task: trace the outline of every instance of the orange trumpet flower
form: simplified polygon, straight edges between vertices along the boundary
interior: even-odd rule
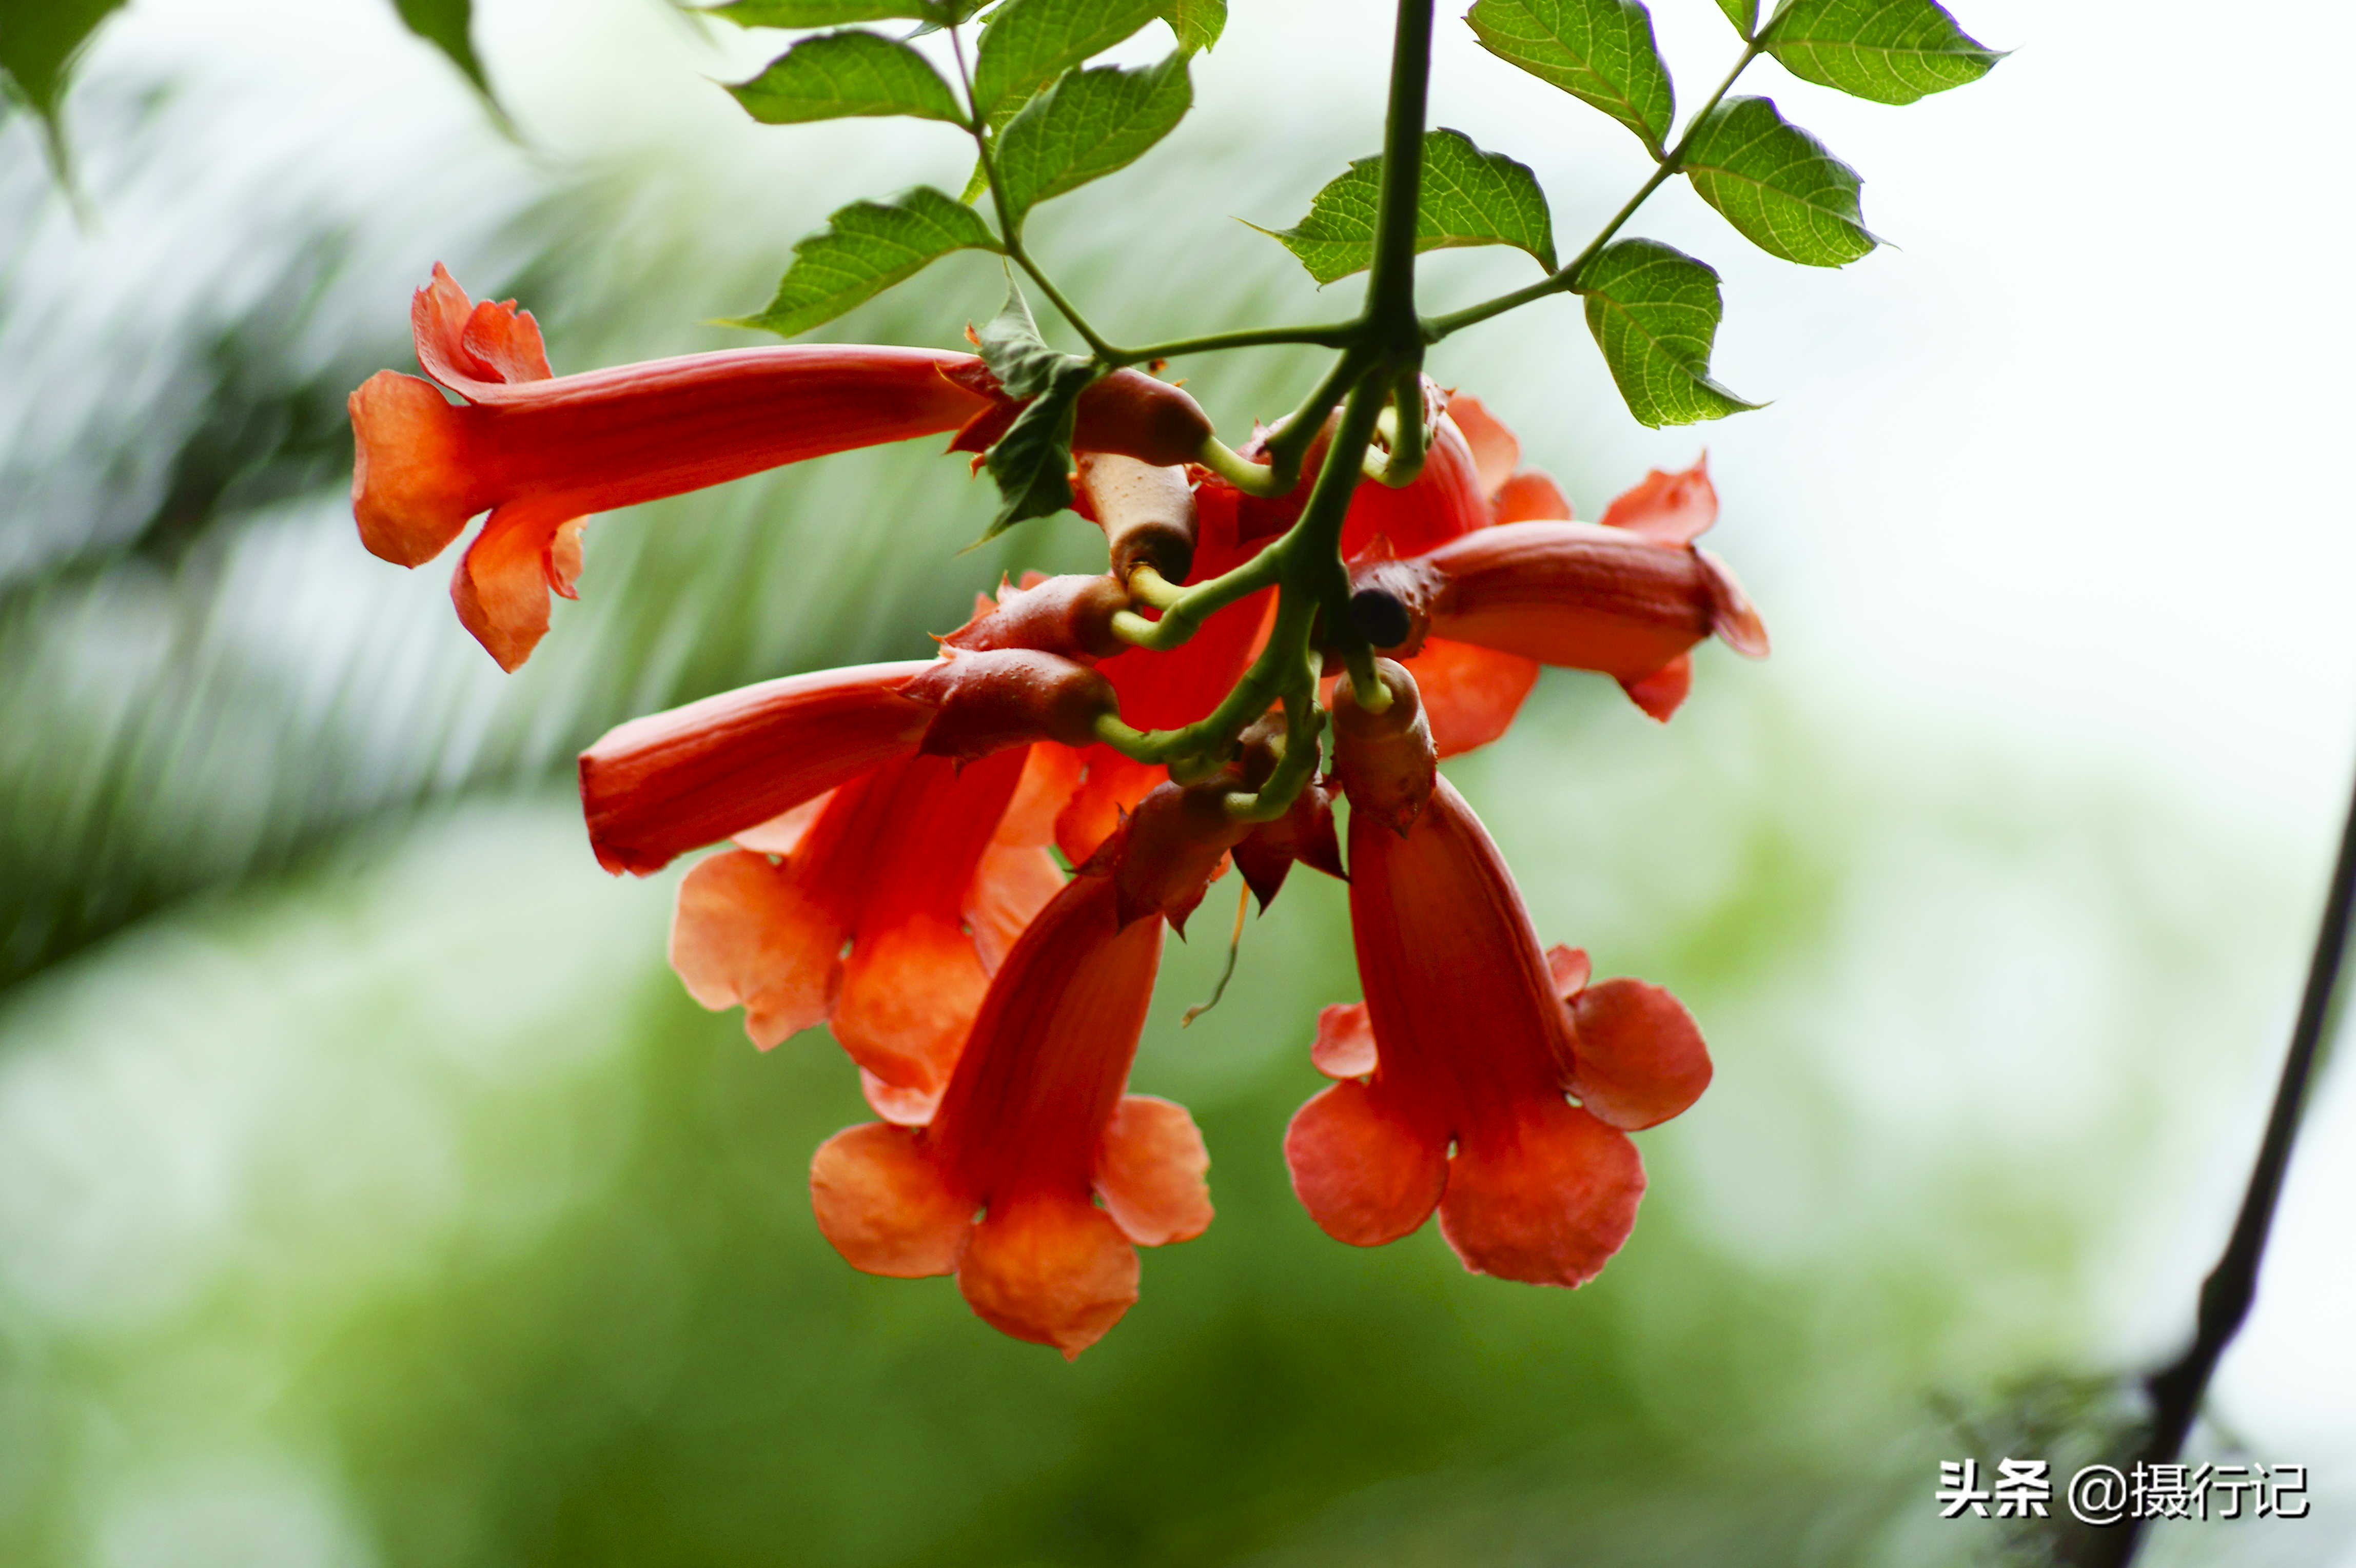
[[[1578,1285],[1597,1273],[1630,1233],[1644,1183],[1642,1162],[1625,1133],[1681,1112],[1708,1083],[1709,1060],[1690,1018],[1666,992],[1629,980],[1588,988],[1586,956],[1562,947],[1544,954],[1504,859],[1462,797],[1430,770],[1432,753],[1410,681],[1387,664],[1397,702],[1380,716],[1367,716],[1344,695],[1336,713],[1337,766],[1354,807],[1349,833],[1352,922],[1365,1003],[1324,1009],[1312,1060],[1337,1082],[1304,1105],[1287,1131],[1286,1154],[1297,1194],[1323,1230],[1352,1245],[1379,1245],[1414,1231],[1437,1209],[1444,1237],[1470,1270],[1531,1283]]]
[[[1167,783],[1148,795],[1104,847],[1036,916],[996,972],[937,1111],[923,1128],[873,1122],[841,1132],[812,1160],[812,1202],[820,1229],[849,1263],[865,1272],[907,1278],[954,1273],[973,1311],[1002,1332],[1076,1356],[1114,1325],[1138,1296],[1137,1248],[1188,1240],[1205,1230],[1213,1215],[1204,1177],[1209,1160],[1188,1112],[1170,1101],[1124,1092],[1159,963],[1162,922],[1192,908],[1241,828],[1226,822],[1215,793],[1193,795]]]

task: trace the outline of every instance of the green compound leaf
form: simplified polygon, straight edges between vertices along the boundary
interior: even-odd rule
[[[1662,156],[1675,114],[1671,81],[1655,47],[1649,15],[1637,0],[1478,0],[1464,18],[1488,51],[1609,114],[1637,134],[1656,159]]]
[[[1858,201],[1859,177],[1808,133],[1783,121],[1771,101],[1756,96],[1726,99],[1693,129],[1680,165],[1699,195],[1762,250],[1788,261],[1819,266],[1842,266],[1869,252],[1878,242],[1864,227]]]
[[[926,0],[734,0],[731,3],[706,8],[706,13],[744,27],[802,28],[839,27],[847,24],[896,18],[917,20],[938,26],[959,22],[978,7],[981,0],[959,0],[954,4],[933,4]]]
[[[986,542],[1018,521],[1059,511],[1073,500],[1068,479],[1077,397],[1097,377],[1090,360],[1055,350],[1044,341],[1019,289],[1011,282],[1002,311],[976,332],[982,358],[1010,396],[1031,399],[989,453],[985,463],[1001,493],[1001,506],[982,538]]]
[[[492,91],[471,40],[471,0],[394,0],[395,8],[405,27],[415,36],[434,44],[466,76],[472,84],[488,100]]]
[[[1164,0],[1159,11],[1176,37],[1181,49],[1188,53],[1210,51],[1221,37],[1227,19],[1226,0]]]
[[[791,336],[819,326],[911,276],[942,256],[962,249],[999,250],[996,239],[980,215],[930,187],[916,187],[884,203],[860,200],[831,214],[826,230],[801,240],[771,302],[757,315],[725,323]]]
[[[1717,274],[1706,264],[1656,242],[1633,239],[1609,245],[1580,270],[1575,290],[1584,297],[1587,321],[1625,403],[1638,422],[1651,427],[1715,419],[1760,406],[1738,397],[1708,377],[1708,358],[1722,310]]]
[[[1007,0],[990,17],[982,29],[974,75],[974,90],[979,110],[1001,124],[997,111],[1027,99],[1069,68],[1135,34],[1162,13],[1169,0]]]
[[[916,49],[873,33],[855,29],[820,35],[797,43],[754,79],[727,88],[754,118],[766,124],[794,124],[854,116],[909,115],[962,124],[964,118],[948,84]]]
[[[1767,24],[1759,42],[1794,76],[1875,102],[1901,105],[1980,79],[2003,57],[1964,34],[1947,12],[1931,0],[1793,0]]]
[[[1718,4],[1741,36],[1747,40],[1755,35],[1757,28],[1758,0],[1718,0]]]
[[[1426,133],[1416,251],[1505,243],[1527,252],[1550,272],[1556,265],[1548,207],[1531,169],[1508,156],[1483,151],[1461,132],[1443,128]],[[1371,265],[1383,160],[1376,156],[1353,161],[1346,172],[1318,191],[1304,220],[1287,231],[1264,231],[1287,247],[1323,286]]]
[[[64,153],[56,119],[74,59],[102,22],[123,5],[124,0],[10,0],[0,7],[0,84],[10,88],[44,119],[61,176]]]
[[[1130,165],[1175,127],[1193,104],[1186,55],[1177,54],[1155,66],[1138,70],[1101,68],[1067,74],[1025,105],[997,141],[996,157],[1009,224],[1018,224],[1035,203],[1070,191]]]

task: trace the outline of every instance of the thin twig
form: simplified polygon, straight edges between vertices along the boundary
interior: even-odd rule
[[[2137,1462],[2144,1465],[2174,1463],[2182,1449],[2219,1361],[2244,1325],[2254,1300],[2258,1275],[2307,1097],[2329,1034],[2356,894],[2356,796],[2352,794],[2297,1019],[2265,1133],[2231,1237],[2199,1293],[2196,1338],[2179,1359],[2146,1380],[2152,1408],[2149,1434]],[[2085,1568],[2124,1568],[2133,1561],[2143,1537],[2144,1520],[2131,1517],[2116,1528],[2093,1535]]]

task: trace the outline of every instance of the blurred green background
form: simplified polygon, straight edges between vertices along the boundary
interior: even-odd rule
[[[804,667],[918,655],[1001,570],[1086,568],[1090,532],[1066,517],[959,555],[990,510],[984,488],[928,446],[853,454],[596,521],[582,594],[524,672],[502,678],[452,619],[440,563],[408,576],[362,553],[350,532],[345,392],[378,367],[407,368],[406,295],[439,258],[478,296],[517,295],[541,317],[560,371],[743,340],[695,322],[756,306],[793,237],[841,199],[963,171],[949,142],[895,125],[752,134],[709,86],[758,53],[633,1],[480,7],[485,54],[525,134],[502,140],[444,64],[367,5],[139,3],[102,38],[70,106],[85,211],[57,195],[25,115],[0,124],[0,1563],[46,1565],[939,1564],[1902,1564],[1992,1561],[2007,1540],[1930,1503],[1939,1459],[2066,1450],[2078,1384],[2169,1348],[2233,1199],[2295,988],[2318,865],[2305,826],[2236,811],[2137,760],[1870,690],[1830,598],[1812,492],[1720,448],[1719,534],[1780,639],[1765,667],[1704,651],[1692,703],[1662,730],[1599,679],[1551,672],[1506,742],[1451,768],[1522,876],[1543,936],[1677,990],[1706,1026],[1719,1074],[1696,1111],[1639,1140],[1653,1182],[1631,1246],[1576,1294],[1468,1276],[1431,1231],[1367,1253],[1326,1240],[1290,1198],[1280,1151],[1319,1005],[1356,995],[1339,889],[1305,875],[1250,930],[1224,1004],[1182,1033],[1220,967],[1219,918],[1172,950],[1133,1084],[1189,1104],[1210,1142],[1218,1222],[1198,1241],[1146,1254],[1141,1302],[1076,1365],[984,1328],[948,1284],[856,1275],[817,1236],[804,1187],[809,1151],[863,1111],[849,1064],[816,1033],[765,1055],[686,998],[661,959],[672,876],[614,882],[588,858],[569,786],[573,753],[623,717]],[[1042,217],[1038,241],[1071,289],[1129,339],[1343,310],[1226,214],[1281,219],[1372,136],[1372,49],[1311,60],[1242,0],[1192,124],[1090,210]],[[1567,308],[1458,351],[1435,372],[1481,393],[1590,516],[1647,464],[1689,461],[1697,436],[1627,428]],[[2151,1561],[2328,1563],[2348,1548],[2351,1475],[2308,1424],[2205,1436],[2316,1468],[2316,1519],[2162,1531]],[[1001,285],[969,255],[840,324],[842,338],[952,344]],[[1230,436],[1290,403],[1312,363],[1279,353],[1183,367]],[[1569,143],[1539,161],[1566,228],[1622,189]],[[1519,279],[1511,258],[1453,255],[1429,269],[1449,289]]]

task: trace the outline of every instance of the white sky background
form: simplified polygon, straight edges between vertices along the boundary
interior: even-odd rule
[[[1631,227],[1706,256],[1727,278],[1719,378],[1775,406],[1702,431],[1644,432],[1622,414],[1569,302],[1550,304],[1451,343],[1434,373],[1477,387],[1482,368],[1561,400],[1552,433],[1519,418],[1536,458],[1580,440],[1601,472],[1686,462],[1705,440],[1729,506],[1723,546],[1769,597],[1779,658],[1893,742],[1953,731],[2007,738],[2056,768],[2126,767],[2208,814],[2260,825],[2320,887],[2356,748],[2356,640],[2350,637],[2356,524],[2336,462],[2346,445],[2351,239],[2341,71],[2356,50],[2356,8],[2327,0],[2267,7],[2263,25],[2196,4],[1964,0],[1960,19],[1983,42],[2018,51],[1982,83],[1903,110],[1851,102],[1760,64],[1746,80],[1861,170],[1869,225],[1897,244],[1837,274],[1790,267],[1756,252],[1676,186]],[[725,37],[726,57],[634,0],[477,0],[485,55],[539,142],[560,154],[662,145],[701,156],[752,156],[737,111],[701,80],[757,61],[769,40]],[[2221,1378],[2222,1409],[2269,1459],[2356,1462],[2356,1278],[2346,1217],[2356,1201],[2356,1091],[2346,1070],[2328,1080],[2289,1191],[2257,1317]],[[1633,136],[1480,53],[1445,5],[1432,118],[1532,163],[1547,184],[1567,254],[1645,172]],[[1368,0],[1236,0],[1229,38],[1201,74],[1202,115],[1261,127],[1278,157],[1301,115],[1358,102],[1373,152],[1380,94],[1377,31],[1336,53],[1325,29],[1381,9]],[[182,41],[298,56],[326,34],[362,54],[411,48],[365,0],[138,0],[133,19],[149,48]],[[1738,48],[1711,0],[1656,0],[1660,37],[1689,107]],[[463,96],[423,59],[387,66],[383,93]],[[858,135],[934,148],[937,128],[860,126]],[[381,100],[357,114],[375,135],[398,132]],[[1527,345],[1539,338],[1566,349],[1555,365]],[[2214,1243],[2188,1235],[2187,1269]],[[1338,316],[1352,293],[1308,307]]]

